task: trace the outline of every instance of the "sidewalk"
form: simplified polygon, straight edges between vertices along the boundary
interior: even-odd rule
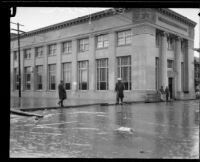
[[[28,110],[32,111],[34,110],[51,109],[59,108],[58,101],[58,99],[56,98],[42,98],[24,97],[20,97],[22,98],[16,97],[11,97],[10,100],[10,108],[12,109],[28,111]],[[108,105],[106,104],[112,105],[116,103],[113,101],[98,100],[82,99],[66,99],[68,100],[64,100],[64,108],[77,107],[89,106],[94,105]]]
[[[10,97],[10,109],[17,110],[28,111],[32,111],[48,109],[53,109],[62,108],[56,103],[58,103],[58,99],[56,98],[48,98],[44,97],[42,98],[24,97],[18,98],[20,97]],[[98,105],[104,106],[111,105],[115,105],[115,101],[105,100],[97,99],[99,100],[89,99],[75,99],[69,98],[66,100],[64,100],[64,106],[63,108],[85,107],[87,106]],[[124,101],[125,104],[140,103],[151,103],[162,102],[160,101],[149,102],[141,101]],[[168,102],[177,101],[179,100],[172,100]]]

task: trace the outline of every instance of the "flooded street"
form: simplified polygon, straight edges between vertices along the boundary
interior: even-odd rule
[[[61,157],[68,158],[129,158],[183,158],[194,159],[199,158],[199,101],[195,100],[191,101],[180,101],[156,103],[147,103],[129,104],[109,106],[93,106],[77,108],[73,108],[33,111],[37,114],[44,115],[44,117],[40,119],[33,117],[24,117],[16,115],[10,115],[10,157],[50,157],[57,158]],[[130,131],[124,131],[118,128],[129,128]]]

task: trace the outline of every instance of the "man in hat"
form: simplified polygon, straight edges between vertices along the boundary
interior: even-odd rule
[[[64,99],[68,98],[67,97],[66,92],[65,90],[63,81],[61,80],[59,85],[58,86],[59,97],[60,101],[57,103],[62,107],[64,107],[63,103]]]
[[[123,83],[121,82],[121,78],[116,79],[118,80],[118,81],[115,86],[115,91],[117,92],[116,97],[116,104],[119,104],[119,97],[121,101],[121,105],[123,103],[124,93],[123,92],[125,88]]]

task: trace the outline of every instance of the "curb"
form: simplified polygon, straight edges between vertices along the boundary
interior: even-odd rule
[[[77,105],[73,105],[61,107],[46,107],[32,108],[22,108],[19,110],[24,111],[35,111],[49,109],[62,109],[69,108],[84,107],[88,106],[103,105],[108,103],[95,103],[93,104],[87,104]]]
[[[10,110],[10,113],[13,114],[24,116],[34,116],[42,118],[44,116],[42,115],[31,113],[24,112],[17,110]]]
[[[107,106],[118,105],[115,103],[95,103],[91,104],[87,104],[77,105],[72,105],[61,107],[45,107],[29,108],[22,108],[18,110],[25,111],[35,111],[49,109],[58,109],[73,108],[80,107],[93,106],[97,105],[102,106]],[[124,104],[133,104],[146,103],[144,104],[149,103],[159,103],[166,102],[166,101],[126,101],[128,102],[124,102]],[[176,100],[168,101],[167,102],[182,101],[197,100],[199,99],[190,99],[188,100]]]

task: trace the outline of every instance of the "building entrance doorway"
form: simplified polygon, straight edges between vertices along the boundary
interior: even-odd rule
[[[168,79],[168,86],[170,94],[169,96],[172,100],[173,96],[173,79],[174,78],[170,77]]]

